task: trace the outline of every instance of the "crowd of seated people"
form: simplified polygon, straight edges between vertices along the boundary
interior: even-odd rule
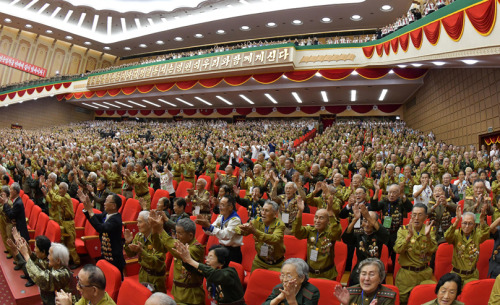
[[[405,305],[413,289],[421,284],[436,283],[437,305],[458,296],[462,287],[472,281],[484,278],[497,278],[500,271],[500,216],[500,151],[496,145],[479,149],[440,142],[432,135],[408,128],[403,121],[392,122],[384,120],[339,121],[313,137],[296,143],[317,126],[312,119],[282,120],[267,119],[230,124],[219,120],[160,123],[93,121],[36,130],[0,130],[1,222],[11,225],[0,231],[9,256],[16,257],[16,268],[22,269],[28,285],[39,285],[45,304],[53,304],[56,290],[59,304],[71,302],[68,274],[82,263],[75,247],[75,213],[81,213],[98,234],[101,247],[100,258],[116,267],[124,278],[128,277],[125,261],[135,257],[140,267],[137,280],[153,292],[168,293],[180,304],[203,304],[206,297],[220,304],[251,304],[244,293],[247,282],[235,270],[244,269],[248,275],[261,269],[280,272],[281,283],[274,288],[259,284],[270,292],[265,304],[317,304],[319,299],[335,296],[342,305],[357,302],[365,296],[382,304],[394,304],[397,297]],[[32,255],[22,197],[22,192],[63,229],[62,238],[48,245],[46,239],[37,237]],[[101,272],[95,267],[87,266],[78,274],[83,302],[105,300],[113,305],[112,297],[102,293],[102,283],[88,274]],[[321,295],[313,280],[340,281],[344,269],[336,261],[339,247],[344,244],[347,249],[345,256],[350,274],[347,288],[337,287],[327,296]],[[449,267],[450,275],[436,277],[437,251],[444,244],[451,245],[453,254]],[[478,263],[480,246],[487,241],[494,244],[487,274],[480,274]],[[137,202],[137,230],[130,230],[123,218],[134,197]],[[384,285],[386,270],[392,272],[397,292]],[[293,250],[304,252],[304,256],[286,256]],[[298,250],[284,244],[291,239],[298,245]],[[80,203],[80,211],[74,211],[73,199]],[[491,298],[499,297],[495,286]],[[248,247],[249,238],[253,240],[254,246]],[[85,289],[96,289],[92,295]],[[142,137],[148,130],[151,137]]]

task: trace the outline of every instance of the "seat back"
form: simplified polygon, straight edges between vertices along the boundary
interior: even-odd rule
[[[58,223],[53,220],[49,220],[47,224],[45,234],[50,241],[53,242],[61,242],[61,229]]]
[[[150,198],[153,198],[155,191],[152,187],[149,187],[148,190],[150,194]]]
[[[199,176],[198,179],[204,179],[207,183],[206,187],[204,188],[208,191],[210,191],[210,186],[212,182],[212,181],[211,177],[203,174]]]
[[[36,205],[34,205],[31,212],[29,219],[29,225],[31,229],[35,229],[36,228],[36,224],[38,220],[39,216],[41,212],[42,211],[40,207]]]
[[[460,301],[466,304],[488,304],[491,293],[495,280],[496,279],[484,279],[480,280],[477,280],[469,282],[463,286],[462,292],[458,299]]]
[[[75,214],[75,220],[74,218],[75,223],[75,227],[83,227],[85,226],[86,218],[83,212],[84,205],[82,204],[84,203],[80,203],[77,208]]]
[[[158,189],[158,191],[157,189],[152,197],[151,208],[152,209],[156,209],[159,199],[165,197],[169,198],[169,194],[170,195],[168,191],[160,189]]]
[[[36,222],[35,231],[35,237],[40,235],[44,235],[46,230],[47,224],[49,221],[49,216],[43,212],[39,214],[37,224]]]
[[[122,216],[122,221],[136,221],[139,213],[143,210],[138,200],[131,198],[129,198],[126,203],[126,205],[121,214]]]
[[[193,188],[193,184],[191,182],[185,181],[181,181],[178,185],[177,189],[176,190],[176,197],[181,197],[183,198],[187,196],[188,194],[187,190],[191,188]]]
[[[435,257],[435,264],[434,275],[437,281],[445,274],[451,272],[452,268],[453,245],[445,243],[441,243],[438,247]]]
[[[30,199],[28,195],[26,194],[22,195],[20,195],[21,198],[24,205],[25,205],[28,199]]]
[[[314,216],[316,215],[309,213],[303,213],[302,216],[302,225],[304,226],[309,225],[313,225],[314,223]]]
[[[203,229],[201,225],[197,224],[196,223],[196,228],[195,237],[197,241],[203,244],[205,244],[207,241],[209,237],[209,236],[205,234]],[[197,218],[197,216],[190,216],[190,219],[194,222]]]
[[[220,244],[218,238],[215,236],[209,236],[205,249],[206,255],[207,255],[210,249],[213,245],[217,245]]]
[[[74,198],[71,198],[73,206],[74,214],[76,214],[77,209],[79,205],[80,204],[78,200]]]
[[[248,284],[245,293],[244,297],[246,304],[263,304],[267,298],[271,293],[274,287],[280,283],[280,272],[272,271],[264,269],[255,269],[250,276]],[[265,283],[265,285],[262,284]]]
[[[401,304],[400,303],[400,295],[399,290],[396,286],[392,285],[383,284],[383,286],[392,290],[395,292],[396,292],[396,296],[394,304],[397,305]]]
[[[335,249],[334,251],[335,255],[334,259],[334,263],[338,273],[338,275],[336,279],[337,282],[340,282],[344,273],[347,259],[347,245],[342,242],[339,241],[335,242]]]
[[[493,252],[494,244],[494,240],[492,239],[488,239],[480,245],[479,260],[478,258],[477,266],[476,266],[479,272],[479,279],[486,279],[488,278],[489,260]]]
[[[105,290],[109,295],[116,303],[119,291],[122,283],[121,274],[120,270],[116,267],[107,261],[102,259],[97,262],[96,266],[100,268],[103,272],[105,276],[106,280],[106,285]]]
[[[119,291],[117,300],[116,305],[131,305],[144,304],[151,295],[151,291],[136,280],[131,278],[126,278],[123,282]]]
[[[232,261],[229,263],[229,267],[233,267],[237,272],[241,283],[243,286],[244,280],[244,269],[242,265],[238,263]]]
[[[239,191],[239,196],[240,198],[244,198],[246,195],[246,191],[247,190],[243,189]]]
[[[321,298],[319,300],[318,305],[339,305],[341,304],[334,295],[335,287],[342,284],[340,282],[325,279],[313,278],[309,278],[309,282],[317,288],[319,289]]]
[[[256,253],[255,247],[255,243],[254,239],[252,235],[248,235],[243,237],[243,245],[241,246],[242,258],[242,264],[246,272],[251,272],[253,261],[255,257]]]
[[[25,215],[27,219],[29,219],[31,215],[33,207],[34,207],[34,202],[30,199],[28,199],[25,204]]]
[[[435,290],[436,284],[422,284],[414,287],[410,293],[410,294],[407,305],[420,305],[428,302],[433,300],[437,297],[435,293]]]
[[[306,260],[307,254],[307,239],[303,239],[299,240],[295,236],[289,235],[285,235],[284,238],[285,252],[284,256],[285,260],[291,258],[300,258],[304,260]]]
[[[243,224],[247,223],[249,219],[248,210],[246,207],[242,206],[240,206],[237,210],[237,214],[238,214],[241,220],[242,224]]]

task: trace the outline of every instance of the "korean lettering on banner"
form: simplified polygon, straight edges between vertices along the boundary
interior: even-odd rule
[[[2,64],[13,68],[21,71],[35,75],[41,77],[45,77],[47,73],[47,70],[41,67],[36,66],[25,62],[0,53],[0,64]]]

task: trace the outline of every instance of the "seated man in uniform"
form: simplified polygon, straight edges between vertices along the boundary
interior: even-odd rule
[[[484,195],[485,191],[485,184],[483,180],[475,180],[473,186],[473,196],[466,196],[464,202],[464,212],[471,212],[475,214],[481,213],[482,207],[483,205],[486,206],[486,211],[487,215],[493,215],[493,208],[491,204],[491,198]]]
[[[428,266],[432,256],[437,251],[437,243],[435,237],[435,231],[432,221],[425,225],[424,224],[427,218],[427,206],[418,203],[414,205],[412,212],[412,217],[409,224],[400,228],[397,233],[397,239],[394,246],[394,251],[399,254],[399,263],[401,267],[396,276],[395,284],[399,289],[401,303],[407,303],[410,292],[416,286],[420,284],[424,284],[432,278],[432,269]]]
[[[206,189],[207,181],[201,178],[196,183],[196,189],[188,189],[188,195],[185,197],[187,203],[191,202],[193,209],[193,215],[200,215],[205,218],[209,220],[211,219],[210,194]]]

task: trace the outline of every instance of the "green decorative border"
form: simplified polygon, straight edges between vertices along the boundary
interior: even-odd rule
[[[29,89],[34,88],[42,87],[50,85],[61,84],[65,83],[78,81],[87,79],[89,77],[83,77],[81,78],[74,79],[63,81],[55,81],[46,83],[38,84],[34,86],[29,86],[18,88],[12,90],[1,92],[0,93],[1,94],[8,94],[14,92],[25,90]]]

